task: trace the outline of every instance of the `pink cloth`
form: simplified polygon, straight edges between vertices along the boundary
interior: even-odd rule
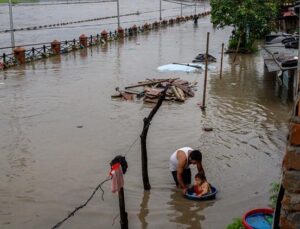
[[[111,188],[113,193],[114,193],[121,190],[120,189],[124,186],[124,182],[122,168],[118,162],[118,166],[117,164],[112,167],[112,171],[110,173],[112,177]]]

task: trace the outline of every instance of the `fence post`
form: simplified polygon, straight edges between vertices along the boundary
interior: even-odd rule
[[[3,63],[6,64],[6,54],[4,52],[2,56],[3,56]]]
[[[121,27],[119,27],[117,31],[118,35],[118,38],[124,38],[124,29]]]
[[[46,51],[46,47],[47,46],[43,45],[43,52],[45,55]]]
[[[108,39],[108,34],[106,30],[103,30],[101,33],[101,37],[106,43]]]
[[[80,34],[79,41],[80,45],[84,46],[82,47],[87,47],[87,38],[83,33],[81,36]]]
[[[22,47],[19,47],[15,48],[13,52],[14,52],[14,56],[20,64],[24,64],[25,62],[25,49]]]
[[[51,44],[51,49],[54,54],[60,54],[61,46],[61,45],[60,41],[54,40]]]
[[[222,74],[223,62],[223,57],[224,53],[223,55],[224,51],[224,43],[222,43],[221,57],[221,61],[220,72],[220,80],[222,78]]]
[[[206,107],[205,105],[206,93],[207,77],[208,67],[208,57],[209,41],[209,37],[210,33],[208,31],[207,33],[207,39],[206,50],[205,65],[205,72],[204,83],[203,96],[203,100],[201,108],[203,111]]]
[[[92,46],[93,44],[93,37],[94,36],[90,35],[90,45],[88,46]]]
[[[128,221],[127,212],[125,210],[125,202],[124,191],[123,186],[120,190],[119,192],[118,190],[119,201],[120,217],[120,221],[121,229],[128,229]]]
[[[32,47],[32,57],[36,56],[35,55],[35,49],[36,48]]]
[[[134,35],[136,35],[138,31],[137,26],[134,24],[132,27],[132,31]]]

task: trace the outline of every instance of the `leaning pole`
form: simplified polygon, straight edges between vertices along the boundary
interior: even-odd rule
[[[149,183],[148,169],[148,165],[147,150],[146,141],[147,135],[151,121],[154,116],[160,107],[166,95],[166,91],[168,90],[168,86],[166,86],[166,87],[162,93],[161,94],[157,103],[150,113],[148,117],[144,118],[144,124],[142,132],[140,136],[141,140],[141,150],[142,170],[142,174],[143,180],[144,190],[150,190],[151,188],[150,181]]]

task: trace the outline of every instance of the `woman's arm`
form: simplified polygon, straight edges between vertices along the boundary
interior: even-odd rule
[[[198,164],[197,162],[197,166],[198,172],[204,171],[203,172],[205,173],[201,162],[199,162]]]

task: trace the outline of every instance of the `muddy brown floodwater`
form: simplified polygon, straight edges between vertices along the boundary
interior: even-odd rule
[[[180,77],[189,81],[198,81],[198,88],[195,97],[187,100],[184,104],[164,103],[153,120],[148,133],[148,153],[150,182],[152,186],[151,192],[143,192],[139,140],[126,156],[130,167],[125,177],[125,196],[130,228],[224,228],[234,219],[253,207],[266,207],[268,203],[270,183],[279,180],[282,156],[284,152],[289,114],[291,106],[277,87],[273,77],[264,74],[263,60],[260,53],[238,57],[238,65],[231,64],[233,57],[225,54],[223,79],[219,80],[219,71],[221,43],[228,40],[231,29],[214,30],[208,17],[200,20],[197,28],[190,22],[156,31],[118,43],[112,43],[105,47],[90,48],[11,69],[0,73],[0,206],[0,227],[5,229],[18,228],[51,228],[77,206],[84,203],[96,186],[107,176],[111,159],[115,156],[126,152],[131,144],[141,133],[144,118],[152,108],[141,101],[129,102],[114,100],[110,97],[116,86],[122,87],[149,78]],[[181,192],[175,188],[168,167],[169,156],[177,148],[183,146],[198,148],[203,152],[203,162],[209,182],[216,186],[219,191],[216,200],[207,202],[194,202],[183,198]],[[105,194],[102,202],[100,191],[89,204],[60,228],[119,228],[119,217],[113,222],[118,213],[118,196],[110,192],[110,183],[104,185]],[[196,104],[202,100],[202,89],[204,73],[160,73],[155,70],[160,65],[175,62],[190,62],[199,52],[205,52],[206,32],[210,32],[210,53],[219,59],[214,70],[208,72],[207,110],[203,113]],[[213,127],[213,132],[202,131],[204,126]]]

